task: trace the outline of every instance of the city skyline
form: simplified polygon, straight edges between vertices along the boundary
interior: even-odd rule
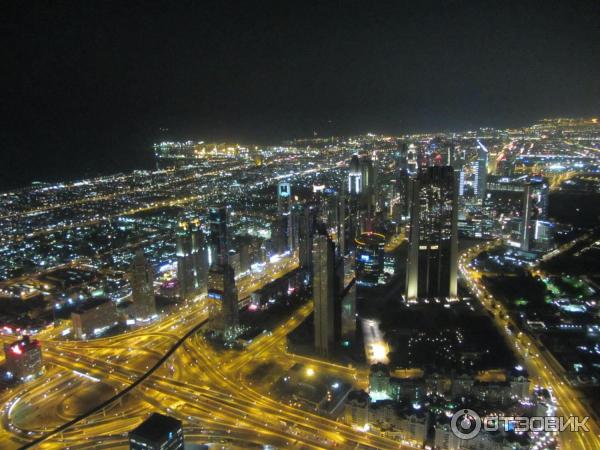
[[[5,4],[0,21],[5,32],[0,123],[0,450],[187,450],[216,447],[227,450],[600,450],[600,76],[600,4],[597,0],[385,1],[107,1],[99,2],[35,2]]]
[[[267,2],[263,4],[207,2],[200,5],[146,5],[136,2],[70,6],[34,4],[25,9],[9,3],[3,18],[7,29],[5,87],[2,115],[4,135],[0,163],[1,189],[23,186],[34,180],[55,181],[153,166],[149,149],[153,141],[189,139],[274,144],[288,138],[373,133],[394,134],[462,130],[481,126],[524,127],[545,117],[586,117],[600,114],[595,101],[600,95],[598,78],[599,32],[594,20],[600,13],[597,1],[565,2],[490,2],[476,7],[465,1],[441,2],[428,1],[344,5],[338,2]]]

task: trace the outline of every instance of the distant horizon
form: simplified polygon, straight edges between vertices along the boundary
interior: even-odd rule
[[[340,138],[356,136],[363,136],[369,134],[401,138],[401,137],[419,134],[428,134],[432,135],[454,133],[463,133],[488,128],[497,130],[520,129],[526,129],[545,120],[557,120],[561,119],[572,120],[592,120],[600,115],[590,115],[573,117],[564,115],[551,117],[545,117],[532,121],[526,125],[501,127],[490,125],[482,125],[475,128],[454,129],[450,128],[434,131],[420,130],[398,133],[375,131],[353,132],[345,134],[326,134],[314,136],[309,135],[284,138],[278,140],[258,142],[239,140],[212,139],[186,135],[171,138],[165,136],[164,139],[147,140],[148,145],[137,150],[142,150],[146,160],[138,160],[139,164],[132,162],[126,166],[105,167],[94,172],[91,170],[45,177],[33,177],[28,181],[21,184],[12,184],[6,183],[6,179],[0,181],[0,193],[31,187],[32,183],[70,183],[93,178],[108,176],[140,170],[155,170],[155,159],[151,149],[153,145],[160,142],[182,142],[189,141],[211,143],[232,143],[251,146],[255,145],[266,146],[275,146],[282,145],[285,141],[304,140],[323,138]],[[163,127],[162,131],[167,131]]]

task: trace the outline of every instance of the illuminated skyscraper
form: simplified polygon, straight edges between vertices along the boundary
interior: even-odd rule
[[[375,179],[375,174],[373,162],[368,156],[363,156],[360,160],[360,167],[362,186],[362,192],[367,193],[373,190]]]
[[[338,207],[337,220],[337,242],[338,248],[340,255],[344,256],[346,253],[347,214],[346,207],[346,196],[344,192],[340,192],[340,193],[337,199],[338,200],[337,209]]]
[[[362,174],[358,155],[354,154],[352,157],[350,163],[348,179],[348,192],[351,196],[355,196],[359,195],[362,191],[363,183],[362,178]]]
[[[208,269],[208,254],[209,250],[202,232],[197,221],[188,222],[181,221],[177,233],[177,246],[176,251],[178,268],[177,275],[181,297],[186,297],[193,293],[201,293],[206,292],[206,281]]]
[[[334,325],[335,280],[335,252],[334,245],[330,238],[322,233],[314,236],[312,253],[313,265],[313,274],[314,320],[315,348],[318,354],[327,357],[332,350],[334,343]]]
[[[385,236],[378,233],[368,232],[360,235],[355,241],[355,269],[357,284],[368,286],[374,286],[378,284],[380,278],[383,273],[384,263],[384,252]]]
[[[475,194],[483,200],[485,197],[487,178],[488,152],[487,148],[480,143],[482,142],[477,141],[478,145],[478,152],[477,167],[475,185]]]
[[[457,297],[457,267],[458,249],[457,226],[457,191],[454,172],[452,166],[432,166],[420,170],[417,177],[413,180],[411,222],[407,263],[406,297],[410,300],[419,298],[442,297]]]
[[[237,326],[238,322],[238,297],[233,268],[228,264],[213,264],[208,273],[208,297],[216,302],[211,303],[209,314],[211,321],[211,326],[214,330],[226,332]]]
[[[542,178],[533,178],[524,185],[522,211],[521,238],[521,249],[525,251],[532,250],[539,241],[540,247],[546,247],[548,239],[547,235],[548,231],[546,226],[542,223],[547,219],[548,203],[548,184],[546,180]]]
[[[135,318],[139,318],[144,319],[150,317],[156,313],[155,298],[153,282],[154,282],[154,273],[152,267],[147,261],[141,248],[138,248],[135,253],[129,276],[132,290],[132,299],[133,303],[132,308]]]
[[[227,210],[225,206],[221,207],[211,207],[208,211],[210,232],[209,239],[209,263],[212,264],[216,263],[223,264],[227,261],[228,250],[227,221]]]
[[[312,259],[313,239],[315,228],[315,215],[313,207],[309,205],[304,205],[302,211],[299,216],[299,263],[301,268],[308,271],[312,271]]]
[[[280,182],[277,187],[277,202],[278,208],[276,228],[275,232],[278,236],[275,236],[276,245],[275,245],[277,253],[284,253],[284,252],[293,250],[293,225],[292,206],[291,185],[287,182]]]
[[[418,161],[417,148],[415,144],[411,144],[408,146],[407,153],[407,168],[409,172],[409,173],[413,174],[417,172],[418,166]]]

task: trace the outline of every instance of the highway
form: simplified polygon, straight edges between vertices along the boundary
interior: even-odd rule
[[[290,448],[366,448],[395,449],[402,448],[397,441],[367,433],[358,432],[349,426],[311,412],[294,408],[256,390],[241,375],[242,369],[266,358],[289,359],[284,347],[286,335],[300,324],[312,310],[312,303],[303,306],[273,331],[262,335],[243,351],[216,352],[197,332],[208,319],[205,298],[196,298],[188,302],[181,310],[146,327],[116,336],[81,342],[48,339],[43,341],[44,356],[53,378],[46,375],[26,387],[17,388],[6,398],[0,443],[7,442],[6,448],[113,448],[124,443],[125,433],[136,426],[150,410],[159,410],[181,419],[199,442],[226,438]],[[93,388],[93,384],[116,393],[74,418],[64,414],[66,402]],[[241,284],[240,297],[297,267],[297,258],[291,257],[264,271],[264,275]],[[20,427],[14,423],[20,411],[42,407],[51,415],[37,426]],[[354,369],[305,358],[319,370],[326,370],[344,377],[357,376]]]
[[[467,283],[471,291],[487,311],[491,313],[498,328],[512,345],[515,351],[521,358],[530,375],[537,384],[548,388],[556,399],[558,408],[558,414],[567,417],[575,416],[582,419],[590,415],[581,400],[581,393],[570,387],[568,381],[558,369],[545,349],[543,350],[536,338],[528,334],[515,323],[501,303],[492,296],[481,281],[481,274],[469,267],[473,258],[483,251],[488,250],[499,245],[499,241],[493,241],[469,249],[460,256],[459,262],[461,274]],[[560,447],[567,450],[600,450],[600,432],[597,424],[590,418],[587,424],[590,428],[590,432],[562,432],[559,436]]]

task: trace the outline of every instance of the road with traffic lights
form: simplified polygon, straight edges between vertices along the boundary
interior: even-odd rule
[[[471,266],[471,261],[482,252],[501,245],[499,241],[491,241],[469,249],[462,254],[459,261],[461,274],[471,291],[489,313],[493,316],[495,324],[518,355],[534,381],[539,385],[547,388],[552,394],[558,407],[557,414],[564,417],[578,417],[582,420],[591,414],[582,401],[582,394],[571,387],[568,381],[553,358],[537,338],[521,328],[510,316],[502,303],[493,297],[481,280],[481,273]],[[569,450],[600,450],[600,432],[597,424],[591,417],[587,423],[590,432],[583,431],[575,432],[567,431],[561,432],[558,436],[561,448]]]

